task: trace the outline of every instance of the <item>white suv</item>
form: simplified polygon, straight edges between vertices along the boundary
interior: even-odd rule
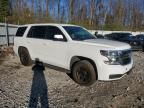
[[[68,74],[72,77],[74,81],[81,85],[89,85],[93,84],[96,80],[102,80],[106,81],[119,79],[121,78],[132,69],[133,61],[131,53],[131,48],[128,44],[115,41],[113,41],[102,39],[98,39],[90,33],[84,28],[79,26],[64,24],[28,24],[30,25],[26,25],[19,27],[14,40],[14,50],[16,54],[20,57],[20,60],[23,65],[28,66],[32,64],[32,61],[34,61],[37,59],[41,62],[55,68],[60,69],[68,70]]]

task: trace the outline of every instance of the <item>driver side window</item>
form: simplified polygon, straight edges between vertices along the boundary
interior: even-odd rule
[[[59,41],[66,41],[66,39],[64,35],[61,30],[57,27],[53,26],[48,26],[46,32],[46,39],[53,40],[55,40],[55,37],[53,36],[58,35],[62,35],[63,36],[63,40],[56,40]]]

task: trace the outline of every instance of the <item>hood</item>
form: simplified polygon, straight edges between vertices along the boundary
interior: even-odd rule
[[[127,49],[131,48],[129,44],[121,42],[111,40],[103,39],[91,39],[83,41],[86,42],[100,46],[112,48],[117,49],[122,48],[123,49]]]

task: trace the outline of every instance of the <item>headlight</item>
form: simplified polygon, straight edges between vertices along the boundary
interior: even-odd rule
[[[102,50],[100,51],[101,55],[102,55],[108,58],[108,60],[103,62],[107,63],[105,64],[114,65],[120,65],[120,57],[121,51],[110,51],[106,50]]]

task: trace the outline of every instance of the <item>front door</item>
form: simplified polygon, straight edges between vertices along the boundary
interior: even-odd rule
[[[67,40],[63,33],[62,32],[58,27],[52,26],[48,26],[46,32],[46,41],[44,42],[45,46],[44,61],[49,64],[61,67],[66,68],[67,64],[66,65],[67,57],[68,51],[67,53],[68,48],[67,44]],[[63,39],[61,40],[57,40],[53,37],[56,35],[62,35],[63,37]]]

